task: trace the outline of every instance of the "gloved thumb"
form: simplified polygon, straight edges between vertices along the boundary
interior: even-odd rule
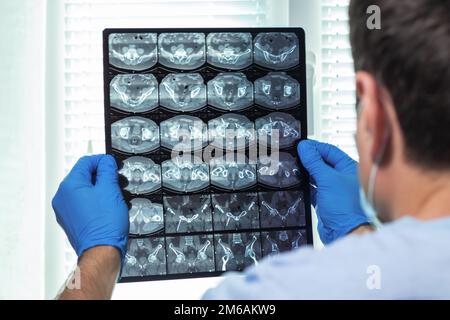
[[[110,155],[103,155],[98,163],[96,180],[95,184],[100,186],[103,185],[118,186],[118,182],[117,165],[115,159]]]
[[[298,145],[297,150],[301,161],[306,170],[307,170],[313,179],[320,185],[324,178],[328,175],[330,168],[324,161],[321,155],[316,147],[316,141],[312,140],[302,140]]]
[[[93,175],[95,174],[97,167],[102,155],[94,155],[90,156],[84,156],[78,160],[69,173],[65,179],[66,180],[76,181],[79,184],[87,185],[88,186],[92,186],[93,180]]]

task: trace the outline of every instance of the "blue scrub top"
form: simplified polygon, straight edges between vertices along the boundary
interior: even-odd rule
[[[256,266],[250,268],[241,274],[230,272],[216,288],[210,289],[204,295],[203,299],[450,299],[450,218],[432,220],[425,222],[406,217],[385,225],[377,232],[348,236],[320,250],[315,250],[311,247],[304,247],[300,249],[264,259]]]

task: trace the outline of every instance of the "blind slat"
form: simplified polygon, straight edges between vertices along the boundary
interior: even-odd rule
[[[353,62],[349,40],[348,13],[348,0],[321,0],[321,37],[322,71],[321,76],[322,80],[321,97],[321,137],[323,140],[336,145],[341,148],[355,158],[357,157],[354,135],[356,129],[355,90]]]

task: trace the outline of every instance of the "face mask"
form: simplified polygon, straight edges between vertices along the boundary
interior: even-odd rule
[[[370,223],[376,227],[376,228],[380,228],[381,227],[381,223],[377,216],[377,214],[373,206],[369,200],[367,198],[363,188],[360,185],[359,191],[360,201],[360,205],[364,212],[368,218]]]
[[[383,141],[380,151],[375,160],[370,172],[367,191],[367,197],[362,186],[359,187],[360,205],[372,225],[373,225],[377,228],[380,228],[382,224],[378,217],[376,210],[374,206],[374,195],[376,179],[380,163],[383,158],[385,151],[389,135],[389,131],[386,129]],[[362,107],[359,103],[358,110]]]

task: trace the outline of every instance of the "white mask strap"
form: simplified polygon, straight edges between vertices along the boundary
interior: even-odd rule
[[[375,207],[374,199],[374,195],[376,182],[376,177],[378,172],[379,166],[385,154],[390,134],[390,128],[388,127],[384,132],[383,140],[382,145],[378,154],[375,159],[374,164],[372,167],[369,177],[367,193],[367,197],[370,204],[374,207]],[[361,102],[360,104],[359,103],[360,107],[362,106]]]

